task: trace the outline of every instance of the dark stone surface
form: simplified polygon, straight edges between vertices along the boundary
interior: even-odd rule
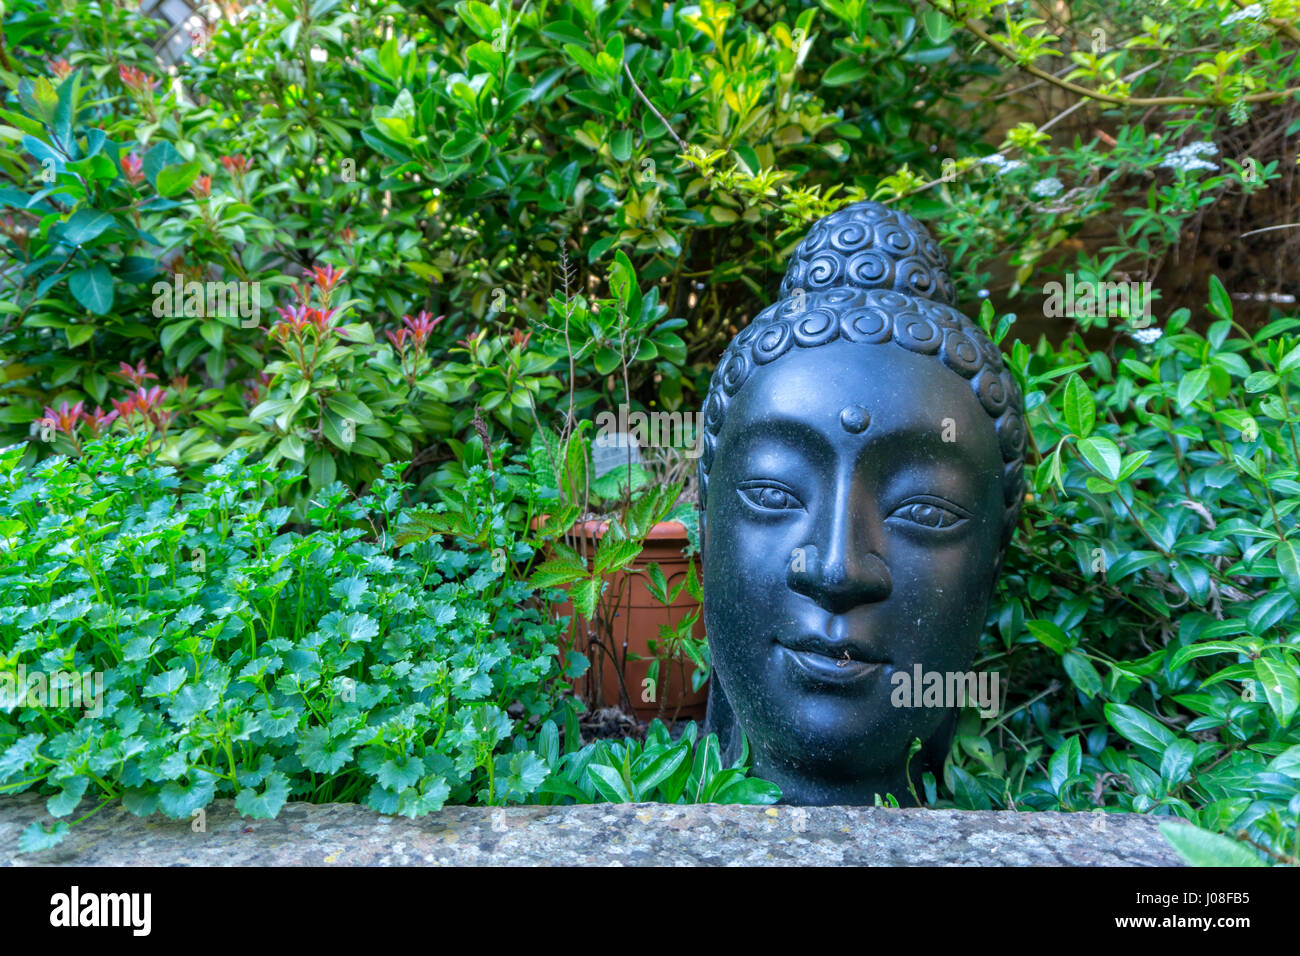
[[[677,806],[650,804],[494,808],[452,807],[416,820],[382,816],[359,805],[290,803],[271,822],[240,818],[229,799],[215,802],[206,813],[206,832],[194,832],[190,823],[157,816],[143,819],[112,806],[76,827],[63,845],[39,854],[16,855],[18,836],[32,820],[48,821],[41,798],[22,795],[0,799],[0,865],[194,865],[198,866],[401,865],[746,865],[1127,866],[1180,865],[1179,858],[1158,833],[1159,818],[1131,814],[974,812],[858,807],[753,807],[714,805]]]
[[[907,802],[928,768],[938,775],[949,750],[957,706],[977,700],[983,717],[998,713],[1002,703],[995,674],[971,672],[994,587],[1015,527],[1024,492],[1025,409],[1015,376],[979,325],[955,310],[946,259],[919,221],[877,202],[857,202],[815,222],[791,257],[778,302],[761,311],[729,344],[713,375],[704,406],[699,468],[699,492],[704,619],[713,663],[706,729],[719,735],[726,765],[738,758],[742,737],[751,745],[753,773],[780,786],[786,805],[871,805],[885,793]],[[909,764],[909,747],[915,739],[924,745]]]

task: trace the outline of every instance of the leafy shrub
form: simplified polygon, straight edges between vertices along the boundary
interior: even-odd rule
[[[330,475],[321,452],[409,454],[391,446],[406,434],[437,458],[469,429],[475,400],[499,426],[519,437],[534,429],[527,391],[541,420],[553,417],[557,369],[581,377],[581,388],[602,392],[619,335],[596,307],[572,328],[593,341],[586,360],[568,367],[565,349],[517,346],[556,298],[605,297],[616,250],[645,284],[647,310],[681,321],[687,340],[662,327],[637,350],[632,386],[641,401],[688,408],[705,369],[684,369],[688,356],[713,358],[714,342],[777,277],[783,211],[768,199],[777,181],[801,179],[785,206],[819,210],[838,183],[866,176],[882,158],[928,157],[941,137],[974,142],[969,110],[955,124],[938,108],[962,80],[981,72],[920,31],[903,3],[870,12],[860,3],[814,30],[815,9],[705,3],[667,16],[646,0],[515,9],[509,2],[435,3],[412,9],[376,1],[254,4],[224,20],[177,64],[177,84],[166,84],[150,49],[158,24],[133,10],[82,0],[51,9],[33,0],[9,0],[0,123],[0,242],[12,262],[1,268],[0,343],[5,359],[3,423],[10,441],[26,438],[45,407],[107,405],[112,373],[142,361],[165,382],[190,377],[167,455],[178,464],[219,458],[239,438],[292,454],[298,447],[252,411],[278,358],[259,328],[239,315],[156,314],[157,281],[258,283],[259,306],[268,315],[314,264],[343,269],[362,335],[346,360],[389,382],[380,401],[410,417],[394,435],[366,434],[350,448],[326,437],[310,453],[313,478]],[[398,388],[411,362],[379,334],[422,312],[447,317],[427,342],[428,365]],[[742,162],[762,180],[714,196],[707,172],[709,156]],[[855,64],[836,47],[853,22]],[[861,102],[863,72],[873,73],[873,107]],[[679,138],[705,157],[682,161]],[[927,86],[918,93],[911,69],[926,70]],[[280,374],[270,387],[288,390],[294,383]]]
[[[1102,807],[1182,816],[1208,830],[1233,834],[1273,860],[1296,861],[1300,798],[1300,645],[1295,628],[1300,597],[1300,547],[1295,514],[1300,502],[1296,393],[1300,386],[1300,318],[1279,318],[1251,336],[1233,320],[1231,300],[1218,279],[1211,279],[1209,310],[1216,320],[1204,335],[1190,328],[1186,309],[1171,316],[1154,341],[1092,351],[1075,335],[1062,350],[1013,344],[1009,360],[1023,378],[1032,436],[1028,468],[1034,483],[983,646],[983,665],[1002,669],[1013,692],[1003,716],[983,725],[972,715],[962,720],[945,777],[957,806],[1084,810]]]

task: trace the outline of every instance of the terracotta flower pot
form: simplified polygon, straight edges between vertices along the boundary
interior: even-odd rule
[[[684,587],[669,607],[661,604],[650,594],[645,574],[618,572],[607,576],[606,601],[611,593],[623,592],[613,623],[612,643],[619,659],[624,660],[623,679],[637,718],[646,722],[661,715],[665,720],[704,719],[707,700],[707,683],[698,691],[691,691],[691,677],[696,668],[689,660],[661,662],[658,683],[652,688],[645,683],[651,662],[650,640],[658,640],[661,625],[675,625],[701,606]],[[647,535],[643,551],[628,570],[643,569],[652,563],[659,564],[670,590],[685,579],[693,559],[681,554],[688,541],[686,528],[676,521],[659,522]],[[621,700],[617,664],[600,646],[587,646],[584,626],[575,619],[571,634],[576,640],[570,644],[592,660],[589,672],[575,681],[575,688],[594,707],[619,706]],[[586,540],[589,557],[609,524],[592,520],[575,525],[571,533]],[[693,626],[693,636],[702,640],[705,632],[702,614]],[[557,614],[573,616],[573,606],[567,601],[557,606]],[[627,659],[638,654],[643,660]],[[611,634],[601,636],[608,643]]]

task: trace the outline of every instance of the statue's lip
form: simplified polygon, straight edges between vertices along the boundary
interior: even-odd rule
[[[820,635],[807,635],[791,640],[778,640],[779,644],[789,650],[801,653],[810,653],[829,658],[837,662],[842,662],[846,665],[850,662],[874,664],[886,664],[890,662],[855,642],[846,640],[834,641]]]

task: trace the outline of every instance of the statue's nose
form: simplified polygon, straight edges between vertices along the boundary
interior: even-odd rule
[[[792,589],[810,598],[831,613],[842,613],[860,605],[884,600],[892,591],[892,581],[888,567],[878,555],[847,541],[827,547],[825,553],[813,544],[794,550],[786,579]]]

